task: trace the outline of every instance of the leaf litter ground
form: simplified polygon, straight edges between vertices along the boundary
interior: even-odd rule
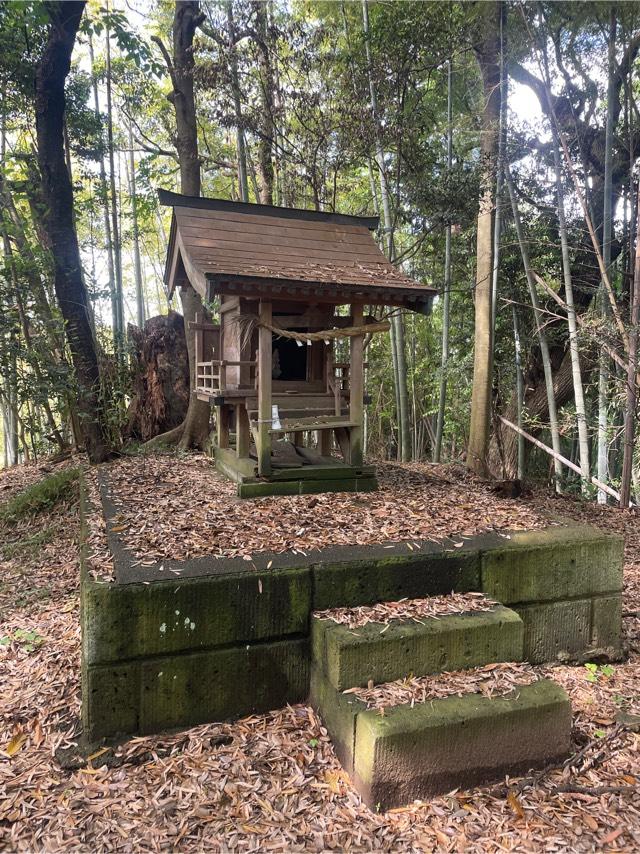
[[[299,705],[230,723],[201,726],[169,735],[138,738],[94,756],[85,765],[59,762],[59,747],[73,749],[80,730],[78,561],[77,556],[77,502],[72,495],[37,519],[0,529],[2,549],[0,655],[3,676],[0,691],[0,845],[4,850],[151,851],[436,851],[634,851],[640,849],[640,736],[618,723],[619,714],[640,714],[640,522],[636,514],[541,493],[516,501],[496,501],[500,526],[516,528],[517,520],[541,519],[548,510],[626,534],[624,623],[630,659],[609,669],[559,666],[534,669],[559,681],[571,696],[575,717],[573,754],[563,767],[483,788],[453,793],[380,816],[365,808],[341,769],[322,724],[309,707]],[[464,503],[481,510],[489,525],[496,525],[486,490],[451,467],[396,467],[410,483],[417,473],[464,494]],[[0,502],[46,474],[33,465],[0,474]],[[455,500],[446,503],[441,529],[453,534],[468,530],[469,509],[455,514]],[[271,506],[291,507],[296,501],[268,499]],[[36,532],[43,534],[37,548],[26,541]],[[429,516],[438,516],[438,501],[429,504]],[[339,497],[343,508],[354,497]]]
[[[117,509],[114,530],[141,563],[152,564],[166,559],[183,560],[206,555],[249,558],[254,552],[308,552],[331,545],[365,545],[405,541],[412,551],[422,539],[452,538],[454,547],[463,547],[464,539],[481,532],[537,528],[549,523],[539,513],[515,500],[501,500],[462,467],[382,464],[378,467],[379,492],[364,494],[340,493],[241,500],[236,497],[236,486],[213,469],[211,460],[204,456],[177,457],[165,455],[124,458],[106,468],[110,497]],[[90,518],[90,536],[94,554],[93,569],[108,579],[112,576],[101,514],[95,511]],[[94,509],[99,508],[98,489],[93,485]]]
[[[438,618],[443,616],[476,612],[487,612],[496,607],[497,603],[480,593],[452,593],[448,595],[416,599],[406,598],[391,602],[383,602],[368,606],[347,607],[328,609],[314,612],[315,618],[330,620],[351,629],[359,628],[374,623],[386,626],[394,622],[420,622],[427,618]]]

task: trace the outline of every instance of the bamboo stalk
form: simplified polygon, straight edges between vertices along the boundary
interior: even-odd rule
[[[498,414],[498,418],[508,427],[521,435],[529,441],[549,455],[577,473],[581,475],[580,467],[562,455],[557,453],[551,448],[502,416]],[[594,477],[590,477],[590,482],[601,490],[605,492],[616,500],[620,501],[620,494]]]
[[[549,417],[553,448],[557,455],[560,451],[560,443],[557,411],[553,381],[553,374],[548,343],[542,324],[540,307],[535,286],[535,279],[531,268],[528,250],[524,237],[511,174],[509,164],[504,163],[505,181],[511,202],[514,224],[530,295],[531,302],[534,312],[537,336],[542,359],[548,403]],[[556,456],[555,470],[556,482],[556,489],[560,491],[560,480],[562,476],[562,469]]]

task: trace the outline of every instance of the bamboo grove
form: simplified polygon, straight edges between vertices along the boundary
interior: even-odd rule
[[[207,312],[186,293],[169,301],[161,278],[169,226],[155,194],[158,188],[280,206],[380,216],[379,243],[393,263],[440,292],[430,317],[392,311],[390,334],[367,341],[367,453],[371,458],[462,462],[482,475],[500,479],[549,478],[557,487],[625,506],[640,499],[637,411],[640,276],[638,183],[640,3],[319,1],[313,0],[110,1],[90,2],[6,2],[0,5],[0,402],[4,466],[81,445],[95,462],[130,447],[135,436],[127,429],[136,380],[131,341],[159,314]],[[183,423],[165,438],[186,448],[201,445],[208,428],[208,413],[190,406]]]

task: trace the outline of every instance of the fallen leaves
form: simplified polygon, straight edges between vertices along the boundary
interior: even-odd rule
[[[521,803],[517,795],[513,792],[509,792],[507,796],[507,801],[519,819],[525,819],[525,813]]]
[[[315,612],[314,617],[321,619],[327,619],[351,629],[359,628],[372,623],[388,626],[395,622],[420,622],[426,618],[436,618],[448,615],[489,611],[496,607],[497,603],[480,593],[471,593],[461,594],[452,592],[451,594],[419,599],[402,599],[397,601],[380,603],[368,606],[329,609]]]
[[[27,739],[27,734],[21,733],[14,736],[6,745],[3,751],[8,757],[12,757],[19,752],[24,745]]]
[[[330,493],[311,496],[281,496],[238,501],[235,485],[219,474],[208,458],[198,454],[178,458],[160,455],[141,458],[122,458],[101,468],[108,480],[110,498],[119,510],[111,528],[144,565],[168,559],[184,560],[205,555],[250,558],[257,552],[296,552],[304,554],[329,545],[404,543],[410,552],[420,549],[422,539],[454,539],[445,547],[453,551],[464,547],[464,539],[481,532],[537,528],[547,524],[544,517],[521,501],[498,499],[484,482],[459,469],[442,466],[382,463],[376,466],[380,489],[363,497],[349,493]],[[104,566],[105,577],[113,577],[104,553],[104,523],[92,514],[90,520],[92,563]],[[94,505],[96,488],[89,487]]]
[[[170,734],[134,738],[90,760],[92,768],[63,767],[55,758],[64,747],[76,752],[80,731],[80,654],[76,502],[74,497],[37,522],[53,531],[50,542],[7,559],[1,554],[1,636],[34,631],[47,640],[29,653],[15,641],[0,649],[0,849],[12,851],[161,851],[297,852],[306,851],[462,851],[478,854],[501,851],[640,850],[640,796],[620,795],[617,786],[636,786],[640,775],[640,735],[628,732],[590,742],[597,728],[616,729],[595,720],[617,719],[620,711],[640,711],[640,579],[640,530],[638,515],[544,494],[522,501],[499,501],[458,470],[448,467],[410,466],[408,475],[394,475],[397,486],[376,496],[378,517],[346,495],[320,496],[312,508],[306,497],[237,502],[230,483],[221,509],[217,506],[228,485],[212,483],[210,463],[199,458],[169,459],[158,469],[153,460],[129,460],[121,476],[141,480],[140,503],[154,497],[154,471],[161,507],[127,511],[117,524],[144,523],[150,539],[168,552],[184,537],[184,550],[239,548],[252,517],[257,528],[246,535],[249,547],[310,548],[311,539],[297,544],[292,535],[302,527],[319,542],[343,537],[370,541],[378,526],[387,536],[417,542],[416,529],[467,536],[476,524],[506,530],[542,517],[551,504],[557,513],[623,531],[626,537],[625,624],[632,657],[616,666],[612,676],[589,684],[583,667],[533,668],[563,684],[574,705],[575,765],[531,780],[508,779],[506,791],[479,788],[414,804],[384,816],[364,807],[342,770],[321,721],[310,707],[298,705],[228,723],[213,723]],[[21,466],[0,474],[0,495],[7,498],[44,475],[37,466]],[[94,567],[110,570],[99,510],[95,510]],[[22,528],[0,532],[1,544],[15,544],[34,532],[31,519]],[[1,752],[17,734],[26,738],[11,758]],[[143,560],[156,561],[155,552],[144,552],[145,532],[137,536]],[[524,821],[506,796],[512,789],[525,815]],[[275,510],[305,518],[290,521],[272,517]],[[175,494],[179,495],[174,528],[170,517]],[[583,787],[584,791],[561,792],[558,787]],[[191,522],[187,519],[190,501],[196,512]]]
[[[477,693],[487,697],[503,696],[538,680],[540,676],[531,665],[518,663],[497,663],[467,670],[417,677],[410,677],[378,685],[370,685],[366,688],[351,688],[344,692],[353,695],[366,704],[369,709],[383,710],[390,707],[403,704],[420,704],[441,698]]]

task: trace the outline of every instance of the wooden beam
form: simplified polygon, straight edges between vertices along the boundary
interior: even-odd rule
[[[363,422],[364,370],[363,349],[364,335],[351,336],[350,343],[350,420],[359,426],[350,428],[350,464],[354,466],[361,466],[363,461]],[[363,322],[363,303],[352,303],[352,314],[354,326],[361,326]]]
[[[334,434],[339,447],[344,459],[345,463],[348,463],[350,452],[349,433],[346,427],[336,427],[334,430]]]
[[[268,301],[261,300],[259,310],[260,325],[259,330],[258,365],[258,440],[257,444],[258,470],[260,476],[265,477],[271,475],[271,436],[270,432],[272,415],[272,332],[265,326],[270,326],[272,322],[272,304]]]
[[[320,454],[324,456],[330,456],[332,448],[332,435],[331,431],[324,430],[322,431],[317,431],[317,440]]]

